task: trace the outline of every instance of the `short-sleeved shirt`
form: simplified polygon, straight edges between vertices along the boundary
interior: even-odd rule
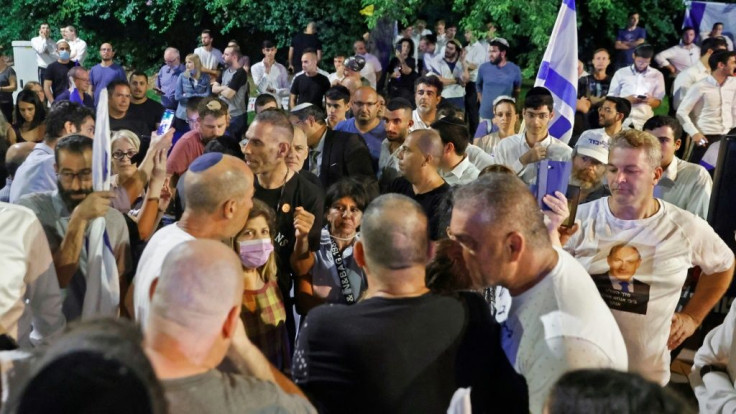
[[[493,101],[499,96],[505,95],[512,96],[514,90],[520,88],[521,84],[521,71],[518,66],[511,62],[507,62],[502,68],[489,62],[485,62],[479,67],[476,85],[478,93],[482,94],[482,98],[480,108],[480,117],[488,119],[493,119]]]
[[[301,60],[304,50],[308,48],[313,49],[315,52],[322,49],[322,44],[317,35],[315,34],[308,34],[301,32],[293,36],[290,46],[294,48],[293,57],[293,61],[292,63],[295,69],[295,74],[302,70]]]
[[[246,71],[242,67],[234,70],[227,69],[222,72],[219,81],[222,86],[226,86],[236,92],[232,99],[227,99],[221,96],[220,98],[228,103],[229,116],[234,117],[242,115],[246,112],[246,96],[248,96],[248,76]]]
[[[377,170],[377,164],[380,157],[382,140],[386,139],[385,122],[382,120],[371,130],[364,133],[358,130],[356,123],[354,118],[350,118],[340,122],[335,126],[334,130],[339,131],[356,134],[362,136],[369,150],[374,163],[374,171]]]
[[[307,400],[298,396],[286,394],[273,383],[245,375],[224,373],[214,369],[204,373],[188,377],[173,379],[165,379],[161,381],[164,388],[169,407],[169,412],[181,414],[217,414],[250,412],[255,413],[317,413]]]
[[[604,79],[600,80],[596,79],[594,75],[588,75],[581,77],[578,81],[578,98],[586,97],[590,98],[591,97],[601,98],[607,96],[612,77],[607,75]]]
[[[417,201],[422,207],[428,219],[428,228],[431,240],[438,240],[445,229],[440,229],[440,223],[444,213],[440,208],[444,203],[445,198],[449,196],[451,186],[445,182],[440,186],[428,192],[416,195],[411,184],[405,177],[397,177],[390,185],[387,192],[392,193],[396,193],[405,195]]]
[[[324,211],[324,195],[322,189],[297,172],[293,177],[288,180],[285,185],[276,189],[264,189],[256,180],[254,197],[264,202],[276,212],[276,235],[274,239],[274,246],[277,254],[279,273],[279,285],[284,296],[288,295],[291,285],[291,268],[289,258],[294,249],[295,239],[294,214],[295,208],[301,206],[316,217],[308,237],[310,251],[316,251],[319,247],[320,233]]]
[[[71,213],[63,201],[58,191],[32,194],[22,197],[18,204],[28,207],[35,212],[44,229],[52,254],[58,251],[67,232]],[[132,271],[132,260],[130,254],[129,233],[123,214],[113,208],[109,208],[104,217],[106,229],[107,239],[117,262],[119,272],[118,277],[122,279],[127,276],[127,272]],[[66,294],[63,304],[63,312],[68,321],[81,317],[87,285],[88,257],[86,243],[83,243],[79,256],[78,267],[66,289]],[[89,237],[89,225],[85,231],[85,238]],[[100,315],[104,316],[116,316],[114,315]]]
[[[312,309],[302,326],[294,356],[292,373],[295,380],[322,413],[350,412],[355,413],[446,413],[453,393],[459,387],[472,386],[471,397],[473,408],[479,412],[528,413],[526,391],[501,350],[498,324],[491,319],[487,305],[478,295],[465,293],[455,296],[445,296],[429,293],[417,297],[401,298],[372,297],[353,305],[326,305]]]
[[[126,75],[124,69],[119,65],[113,62],[109,67],[103,67],[100,63],[90,69],[89,74],[90,83],[94,91],[94,94],[95,108],[99,100],[100,91],[106,88],[109,83],[118,80],[127,81]]]
[[[171,151],[167,161],[167,173],[170,174],[182,175],[188,168],[191,163],[198,157],[204,153],[204,145],[201,140],[201,136],[198,130],[186,132],[176,143]]]
[[[194,54],[195,54],[199,57],[203,67],[212,70],[217,69],[218,65],[222,64],[224,63],[222,53],[219,49],[213,48],[208,51],[203,47],[199,47],[194,50]]]
[[[55,99],[63,92],[69,88],[69,84],[68,73],[70,69],[74,67],[74,62],[70,61],[66,63],[62,63],[55,61],[49,64],[44,75],[44,81],[47,80],[51,81],[51,87],[53,95]]]
[[[324,95],[331,85],[327,77],[319,73],[311,77],[304,73],[304,74],[297,76],[294,80],[291,87],[290,93],[297,96],[296,105],[307,102],[317,106],[324,107]]]
[[[733,264],[734,254],[706,221],[667,202],[657,199],[659,210],[650,217],[638,220],[625,220],[615,217],[609,208],[609,196],[578,206],[577,217],[580,228],[566,243],[565,249],[576,258],[590,275],[606,275],[609,271],[608,257],[613,246],[624,243],[637,251],[640,261],[626,287],[613,285],[611,277],[602,277],[598,285],[601,295],[613,314],[620,328],[626,343],[630,369],[664,386],[670,379],[670,353],[667,346],[672,317],[676,309],[689,267],[700,266],[705,275],[725,271]]]
[[[164,107],[159,103],[150,99],[146,99],[142,104],[135,104],[131,101],[127,114],[130,117],[144,122],[148,134],[157,129],[156,126],[160,121],[164,111]]]
[[[16,73],[12,67],[7,67],[4,71],[0,72],[0,87],[5,87],[10,85],[10,77],[16,77]],[[12,92],[0,92],[0,103],[13,103]],[[5,121],[11,122],[11,120],[7,120]]]
[[[641,27],[637,27],[630,32],[627,28],[619,29],[616,40],[626,42],[632,42],[641,39],[646,39],[647,35],[646,30]],[[618,51],[617,62],[619,67],[633,64],[633,52],[635,47]]]

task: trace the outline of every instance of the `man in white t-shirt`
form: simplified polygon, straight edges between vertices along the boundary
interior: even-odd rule
[[[531,413],[541,413],[549,390],[559,377],[569,371],[586,368],[612,368],[625,371],[628,366],[625,344],[616,322],[600,296],[590,276],[576,260],[560,248],[553,246],[538,205],[523,181],[511,175],[492,172],[455,191],[452,215],[447,235],[462,246],[462,254],[475,288],[500,286],[508,290],[512,298],[511,306],[495,317],[503,320],[502,345],[510,362],[527,380]],[[556,212],[558,218],[563,210],[563,201],[549,196],[545,199]]]
[[[135,277],[126,300],[129,312],[144,326],[146,322],[151,303],[150,296],[161,272],[161,267],[168,252],[181,243],[195,239],[212,239],[227,242],[241,231],[246,221],[251,208],[254,190],[252,173],[243,160],[219,153],[206,153],[193,161],[184,177],[184,192],[187,196],[184,211],[180,220],[156,232],[146,246],[140,259]]]
[[[693,333],[728,288],[734,268],[734,255],[705,220],[653,196],[654,187],[662,176],[660,143],[652,134],[632,129],[617,134],[611,141],[606,176],[612,195],[579,206],[577,216],[579,228],[565,244],[565,249],[577,259],[590,274],[604,274],[613,267],[607,258],[615,246],[625,243],[637,251],[639,263],[636,272],[636,280],[649,286],[647,296],[635,298],[632,292],[601,291],[613,313],[626,342],[631,370],[639,373],[649,380],[665,385],[670,379],[670,350],[678,346]],[[694,295],[680,313],[675,311],[688,269],[698,265],[702,270]],[[645,300],[647,304],[644,310],[640,305]]]
[[[213,47],[212,43],[213,41],[213,37],[210,30],[206,29],[201,32],[201,46],[195,49],[193,53],[199,57],[202,64],[201,71],[210,75],[211,80],[217,79],[220,75],[219,65],[224,64],[223,55],[219,49]]]

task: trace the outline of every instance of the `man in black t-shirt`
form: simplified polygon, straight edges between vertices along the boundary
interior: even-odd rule
[[[417,201],[422,207],[428,218],[429,235],[431,240],[438,240],[442,235],[444,230],[440,228],[440,220],[443,212],[439,210],[443,200],[448,194],[450,187],[438,173],[438,168],[443,149],[441,138],[436,130],[424,129],[414,130],[409,134],[399,149],[399,169],[404,176],[396,178],[390,185],[387,192],[403,194]]]
[[[317,62],[318,62],[316,53],[310,49],[305,52],[302,56],[302,66],[304,73],[294,78],[290,92],[290,109],[300,104],[308,102],[324,108],[324,96],[326,92],[331,86],[328,78],[318,72]]]
[[[149,133],[157,129],[164,111],[164,107],[159,103],[147,98],[146,94],[148,89],[148,77],[143,71],[135,71],[129,76],[129,81],[131,96],[128,113],[131,117],[142,120],[144,122]]]
[[[53,103],[56,97],[66,90],[69,86],[68,71],[74,67],[74,63],[70,59],[70,47],[68,43],[64,41],[60,41],[57,45],[58,52],[60,53],[60,57],[54,62],[50,63],[47,67],[42,81],[45,95],[49,103]]]
[[[354,247],[354,260],[365,270],[368,287],[361,301],[353,305],[320,306],[311,310],[302,326],[292,364],[293,378],[321,413],[351,412],[356,413],[446,413],[455,390],[459,387],[471,387],[471,401],[474,412],[528,413],[528,396],[523,378],[516,374],[500,346],[500,326],[491,317],[487,306],[480,296],[471,293],[447,296],[430,293],[425,284],[425,264],[428,258],[427,218],[418,204],[405,196],[392,194],[379,197],[367,207],[361,222],[361,237]]]
[[[256,176],[254,197],[266,203],[276,212],[276,233],[274,237],[274,244],[279,270],[278,281],[284,300],[287,316],[287,325],[292,343],[295,335],[295,326],[291,309],[293,302],[289,295],[291,287],[291,255],[297,249],[306,248],[312,252],[318,249],[324,209],[324,198],[322,190],[297,172],[290,170],[286,164],[286,157],[289,152],[294,131],[288,117],[281,110],[269,109],[258,114],[248,129],[245,135],[247,142],[243,150],[246,162]],[[300,246],[295,225],[299,221],[313,219],[309,216],[314,216],[312,230],[309,231],[308,246]]]
[[[322,44],[316,34],[316,22],[309,22],[304,32],[296,34],[292,39],[288,54],[288,68],[291,73],[298,73],[303,70],[301,61],[299,60],[308,48],[309,49],[314,50],[317,56],[317,61],[320,61],[322,56]]]
[[[131,93],[129,84],[124,80],[116,80],[109,83],[106,88],[108,93],[108,107],[110,127],[111,131],[117,131],[122,129],[126,129],[131,131],[138,135],[141,144],[138,154],[133,157],[132,161],[136,163],[141,162],[150,145],[150,137],[152,130],[150,130],[143,119],[134,115],[129,111],[131,98]]]

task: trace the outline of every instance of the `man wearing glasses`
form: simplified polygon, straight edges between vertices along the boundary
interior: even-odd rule
[[[60,288],[67,292],[61,309],[69,322],[81,316],[86,291],[88,270],[86,241],[87,225],[96,218],[104,216],[107,236],[117,264],[119,278],[122,284],[126,279],[126,274],[131,268],[131,261],[128,229],[121,212],[109,207],[114,193],[107,191],[92,192],[92,149],[93,141],[86,136],[76,134],[60,139],[54,150],[58,187],[55,191],[32,194],[22,198],[19,204],[29,208],[36,214],[44,229],[52,255]],[[123,296],[126,290],[121,287],[120,291]]]
[[[45,121],[46,129],[46,136],[43,142],[38,143],[17,170],[11,188],[9,202],[16,204],[23,195],[48,191],[57,190],[57,179],[55,170],[54,149],[59,139],[71,134],[80,134],[86,136],[91,140],[94,136],[95,121],[93,112],[89,109],[70,102],[59,102],[49,113]]]
[[[512,169],[525,183],[530,184],[536,179],[537,171],[536,165],[540,161],[546,159],[561,161],[570,161],[572,151],[569,146],[549,134],[548,125],[554,116],[553,107],[554,102],[551,93],[545,87],[534,87],[527,94],[524,101],[523,116],[526,126],[526,131],[503,139],[498,145],[492,156],[494,164],[502,164]]]
[[[378,160],[380,156],[382,141],[386,138],[385,123],[378,115],[379,110],[378,99],[378,95],[375,89],[367,86],[359,87],[353,94],[350,105],[354,118],[347,119],[339,123],[335,126],[335,130],[349,133],[353,133],[361,135],[365,141],[368,147],[374,162],[374,171],[377,170]]]
[[[71,86],[66,90],[56,97],[56,101],[70,101],[80,103],[84,106],[89,108],[94,109],[94,101],[91,95],[85,92],[89,89],[89,74],[87,70],[80,66],[74,66],[68,73],[69,82]]]
[[[185,70],[185,65],[181,63],[180,54],[179,50],[169,46],[164,53],[164,64],[159,71],[156,77],[155,82],[154,91],[161,96],[161,103],[165,109],[169,109],[176,110],[178,105],[174,95],[178,78]]]

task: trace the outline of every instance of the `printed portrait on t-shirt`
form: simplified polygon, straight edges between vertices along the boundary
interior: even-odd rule
[[[608,266],[608,271],[604,273],[591,275],[602,297],[610,309],[640,314],[646,314],[650,296],[650,285],[638,279],[637,275],[641,276],[642,256],[640,252],[640,248],[631,244],[622,243],[611,247],[606,259]]]

